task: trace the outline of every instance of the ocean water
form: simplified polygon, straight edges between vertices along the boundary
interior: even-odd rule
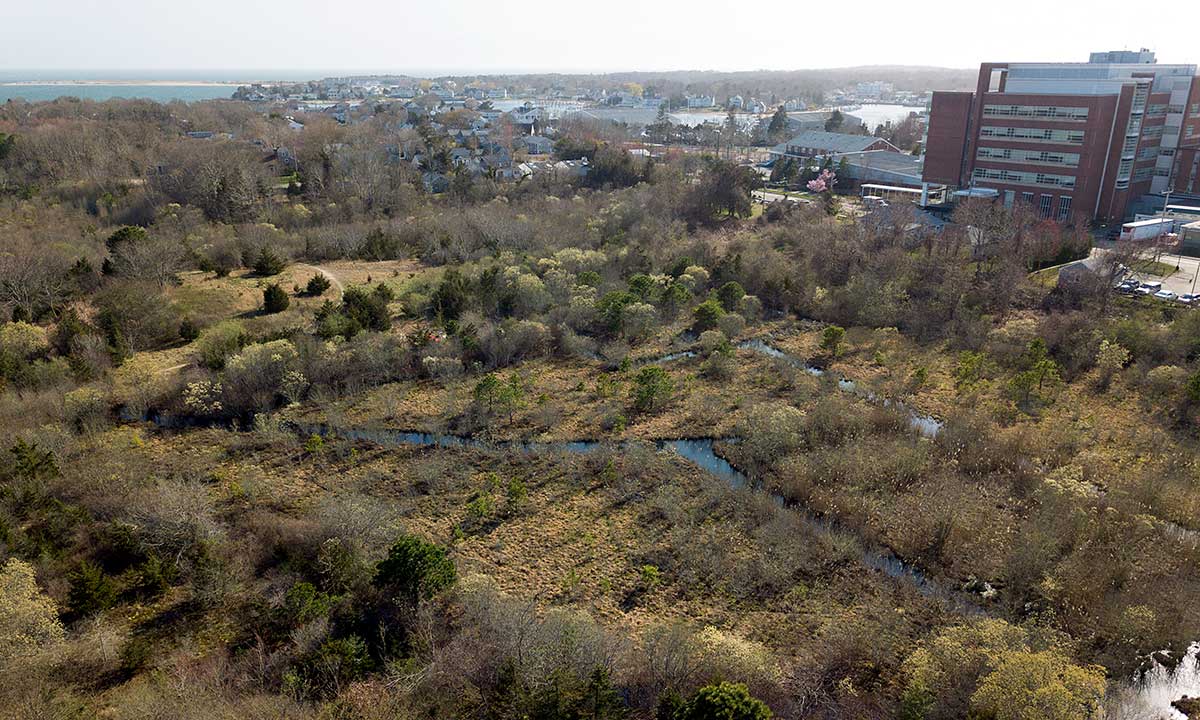
[[[338,73],[309,70],[143,70],[75,69],[57,70],[16,69],[0,71],[0,103],[19,98],[32,102],[51,100],[61,97],[75,97],[100,101],[115,98],[140,98],[163,102],[178,100],[188,102],[231,97],[238,85],[258,81],[303,81]]]
[[[439,77],[457,73],[446,68],[374,69],[325,68],[321,69],[231,69],[209,70],[183,69],[0,69],[0,102],[21,98],[31,102],[51,100],[61,97],[74,97],[98,100],[117,98],[143,98],[163,102],[178,100],[188,102],[231,97],[237,86],[251,83],[296,82],[357,75],[406,75],[414,77]]]
[[[40,84],[0,85],[0,102],[18,99],[33,102],[52,100],[62,97],[71,97],[101,101],[114,98],[147,99],[164,103],[174,101],[191,102],[214,99],[230,99],[237,86],[225,85],[181,85],[159,84],[149,85],[127,84],[102,84],[98,83],[76,84],[57,83],[44,85]]]

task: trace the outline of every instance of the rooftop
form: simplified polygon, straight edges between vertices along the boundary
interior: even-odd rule
[[[817,149],[834,153],[848,153],[864,151],[873,144],[882,140],[874,136],[856,135],[818,131],[806,131],[795,136],[783,144],[783,151],[792,146]]]

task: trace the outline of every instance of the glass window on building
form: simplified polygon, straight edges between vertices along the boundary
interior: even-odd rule
[[[1041,195],[1039,206],[1039,215],[1044,218],[1050,217],[1052,204],[1053,200],[1053,196],[1043,194],[1045,195]]]
[[[1059,222],[1065,222],[1069,219],[1072,202],[1072,197],[1068,196],[1060,196],[1058,208],[1057,218]]]

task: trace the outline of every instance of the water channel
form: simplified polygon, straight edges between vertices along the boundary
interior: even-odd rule
[[[1111,720],[1187,720],[1185,716],[1169,704],[1183,696],[1200,697],[1200,643],[1195,643],[1175,662],[1161,662],[1158,658],[1150,659],[1128,683],[1110,683],[1107,718]],[[337,427],[321,423],[287,422],[290,429],[303,436],[321,435],[394,447],[407,446],[473,449],[504,452],[584,454],[630,447],[634,444],[587,440],[552,442],[515,440],[494,442],[474,437],[383,428]],[[845,533],[857,537],[860,548],[859,560],[866,566],[910,585],[924,596],[944,602],[960,613],[977,616],[987,613],[980,596],[929,577],[921,568],[903,559],[881,545],[864,540],[859,533],[801,505],[787,501],[782,495],[771,493],[772,500],[799,516],[808,528],[818,533]],[[736,489],[763,490],[763,486],[719,454],[716,443],[737,441],[729,438],[701,437],[659,440],[652,442],[657,449],[674,453]],[[837,388],[867,401],[900,408],[907,412],[913,429],[927,437],[934,437],[943,429],[941,421],[859,387],[851,380],[839,377]],[[828,372],[783,351],[761,339],[741,342],[738,347],[768,356],[814,376],[824,376]],[[161,426],[173,428],[190,427],[197,424],[175,416],[161,415],[148,418]],[[666,363],[699,356],[694,350],[684,350],[652,359],[648,363]]]

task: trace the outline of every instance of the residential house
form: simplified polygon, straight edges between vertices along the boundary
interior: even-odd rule
[[[534,155],[551,154],[554,149],[554,142],[543,136],[532,135],[519,138],[527,153]]]

